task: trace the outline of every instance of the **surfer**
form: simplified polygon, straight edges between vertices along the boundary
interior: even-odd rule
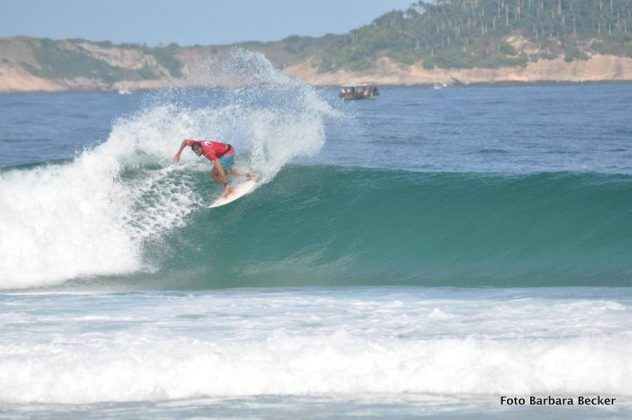
[[[230,144],[213,141],[196,140],[190,139],[186,139],[181,142],[179,149],[172,159],[175,163],[179,162],[181,154],[185,147],[189,146],[197,156],[203,155],[213,163],[214,167],[209,176],[217,183],[223,186],[223,195],[226,196],[232,192],[232,188],[229,183],[227,177],[229,175],[245,176],[250,179],[253,175],[242,173],[230,167],[234,164],[235,152],[235,148]]]

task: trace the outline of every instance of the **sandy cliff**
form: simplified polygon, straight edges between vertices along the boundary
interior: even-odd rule
[[[149,49],[99,44],[80,41],[59,41],[59,51],[70,51],[90,60],[97,61],[110,69],[131,77],[113,78],[108,82],[87,71],[80,76],[66,76],[64,72],[56,77],[45,77],[41,62],[35,56],[39,40],[22,37],[0,39],[0,92],[21,92],[77,90],[134,90],[157,89],[170,86],[205,87],[209,82],[209,63],[219,60],[220,55],[215,55],[205,48],[182,48],[177,51],[176,58],[181,63],[182,79],[174,80],[163,64],[159,62]],[[378,59],[368,72],[356,72],[345,70],[320,74],[309,59],[283,68],[285,74],[314,85],[344,85],[366,83],[384,85],[451,84],[456,79],[464,83],[544,82],[632,81],[632,58],[595,54],[584,60],[566,62],[562,56],[551,60],[542,59],[531,61],[524,67],[457,69],[424,69],[420,62],[410,66],[399,64],[387,58]],[[507,40],[519,51],[531,56],[537,53],[527,41],[519,37],[511,37]],[[219,75],[213,86],[222,85]],[[207,74],[203,77],[199,75],[201,66]]]
[[[528,63],[526,67],[506,67],[495,69],[482,68],[466,69],[438,69],[426,70],[419,64],[409,66],[397,64],[386,58],[378,60],[371,71],[361,73],[342,70],[332,73],[319,73],[308,61],[284,69],[285,73],[292,77],[317,85],[336,85],[370,83],[382,85],[403,85],[452,83],[455,78],[465,83],[543,82],[583,82],[606,81],[632,81],[632,59],[608,55],[595,55],[586,60],[567,63],[562,56],[552,60],[540,60]]]

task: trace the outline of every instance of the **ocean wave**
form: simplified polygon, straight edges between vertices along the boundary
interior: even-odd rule
[[[632,267],[628,259],[632,245],[632,195],[632,176],[576,173],[547,173],[524,175],[441,173],[422,173],[330,166],[293,166],[285,169],[271,182],[232,205],[217,209],[207,209],[213,186],[202,167],[166,168],[139,165],[116,173],[120,180],[109,185],[114,191],[133,184],[133,195],[120,210],[120,198],[132,195],[129,187],[121,192],[117,201],[100,193],[84,198],[84,191],[102,183],[105,170],[92,172],[94,165],[87,165],[97,180],[81,178],[87,184],[73,189],[76,195],[52,194],[65,189],[62,184],[78,175],[54,175],[51,168],[12,175],[19,189],[35,183],[40,176],[49,176],[49,201],[55,213],[44,213],[44,226],[26,236],[2,242],[19,258],[6,260],[15,263],[8,273],[28,273],[33,285],[41,285],[36,274],[25,269],[13,244],[32,247],[30,257],[39,259],[31,267],[41,271],[39,253],[41,249],[59,251],[45,260],[47,269],[60,261],[78,271],[81,266],[73,261],[92,261],[98,253],[109,252],[110,258],[96,260],[115,268],[104,272],[117,278],[83,280],[78,283],[122,283],[127,287],[206,288],[245,286],[271,286],[387,284],[474,286],[631,285]],[[65,280],[102,272],[67,272],[55,278]],[[74,244],[64,235],[69,229],[73,239],[83,235],[92,248],[79,241]],[[76,169],[76,164],[58,167],[59,174]],[[6,275],[4,288],[20,285]],[[76,204],[89,204],[87,217]],[[21,224],[43,222],[30,216]],[[56,208],[56,203],[72,203],[71,208]],[[61,245],[47,230],[60,234]],[[126,274],[115,277],[119,269],[126,269]]]
[[[186,288],[206,288],[244,286],[267,286],[385,284],[472,286],[627,285],[632,281],[632,265],[628,259],[632,246],[632,195],[632,177],[623,175],[560,173],[521,175],[484,174],[422,173],[321,166],[305,167],[295,166],[281,172],[273,182],[231,206],[214,210],[202,209],[192,214],[187,224],[164,239],[147,244],[145,255],[159,266],[161,274],[143,279],[161,287]]]

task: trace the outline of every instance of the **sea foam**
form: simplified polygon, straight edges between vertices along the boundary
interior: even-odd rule
[[[632,337],[629,333],[631,307],[629,292],[587,291],[554,289],[513,291],[491,290],[354,289],[340,288],[311,290],[241,291],[190,294],[161,292],[121,294],[51,295],[13,295],[10,301],[0,302],[0,320],[7,324],[0,341],[0,403],[87,403],[107,401],[150,401],[207,397],[270,395],[364,395],[373,393],[467,395],[587,395],[632,396]],[[600,299],[588,298],[594,294],[608,295]]]

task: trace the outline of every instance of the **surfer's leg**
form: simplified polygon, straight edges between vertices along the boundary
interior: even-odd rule
[[[242,171],[235,168],[230,168],[229,170],[231,175],[239,176],[241,177],[245,177],[249,180],[253,179],[256,177],[251,173],[246,171]]]
[[[234,168],[236,151],[228,156],[221,157],[220,162],[227,176],[230,175],[242,177],[246,177],[249,180],[255,179],[255,176],[251,173],[242,171]]]
[[[210,175],[213,180],[217,183],[221,185],[222,185],[222,183],[220,179],[220,175],[218,170],[215,168],[211,171]]]

